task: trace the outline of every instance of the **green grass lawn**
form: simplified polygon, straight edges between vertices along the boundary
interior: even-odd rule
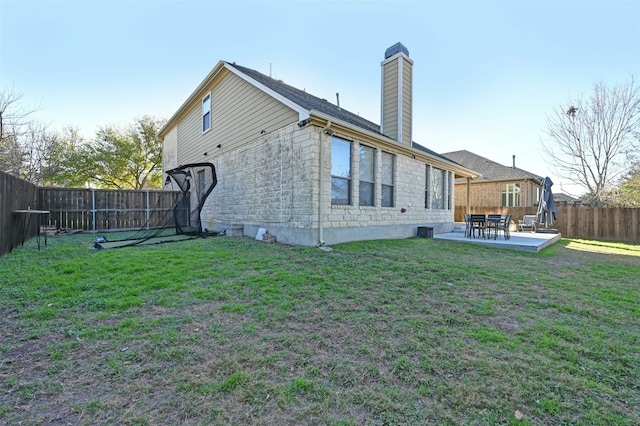
[[[433,239],[413,239],[351,243],[334,246],[332,253],[310,248],[269,245],[246,238],[220,237],[133,248],[92,251],[93,235],[53,237],[39,252],[35,240],[0,259],[0,424],[194,424],[261,424],[378,425],[423,424],[532,425],[565,424],[640,425],[640,246],[564,239],[537,254]]]

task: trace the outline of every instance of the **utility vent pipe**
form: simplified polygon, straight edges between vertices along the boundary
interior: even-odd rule
[[[512,156],[513,164],[512,168],[514,169],[516,168],[515,161],[516,155],[514,155]]]

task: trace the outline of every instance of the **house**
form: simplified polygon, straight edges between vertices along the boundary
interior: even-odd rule
[[[282,243],[311,246],[360,240],[416,237],[417,227],[432,227],[434,233],[452,231],[454,224],[454,178],[477,178],[477,173],[412,141],[412,60],[406,47],[398,43],[387,49],[382,63],[381,125],[376,124],[345,109],[251,69],[220,60],[160,131],[164,142],[163,161],[164,171],[188,163],[211,162],[216,166],[218,183],[202,208],[203,226],[216,231],[226,229],[228,234],[255,236],[261,227]]]
[[[579,205],[582,203],[579,199],[567,194],[560,192],[553,192],[553,197],[556,204],[561,205]]]
[[[478,207],[529,207],[537,205],[541,192],[542,177],[519,168],[515,167],[515,155],[511,167],[503,165],[484,157],[465,150],[441,154],[446,157],[470,169],[477,171],[482,176],[472,179],[468,182],[464,179],[457,179],[455,185],[455,204],[465,203],[468,198],[471,206]],[[467,187],[469,192],[467,197]]]

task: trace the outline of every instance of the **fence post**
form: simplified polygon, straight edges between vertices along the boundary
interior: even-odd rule
[[[92,194],[92,212],[93,232],[95,235],[96,231],[96,205],[95,188],[91,188]]]
[[[146,190],[146,225],[147,231],[150,227],[150,205],[149,190]]]

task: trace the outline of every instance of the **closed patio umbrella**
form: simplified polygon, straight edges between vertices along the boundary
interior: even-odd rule
[[[537,212],[537,221],[544,224],[546,230],[549,230],[549,226],[554,224],[556,220],[558,211],[555,203],[551,189],[553,183],[549,177],[545,177],[542,183],[543,190]],[[556,232],[558,231],[554,230],[552,231]]]

